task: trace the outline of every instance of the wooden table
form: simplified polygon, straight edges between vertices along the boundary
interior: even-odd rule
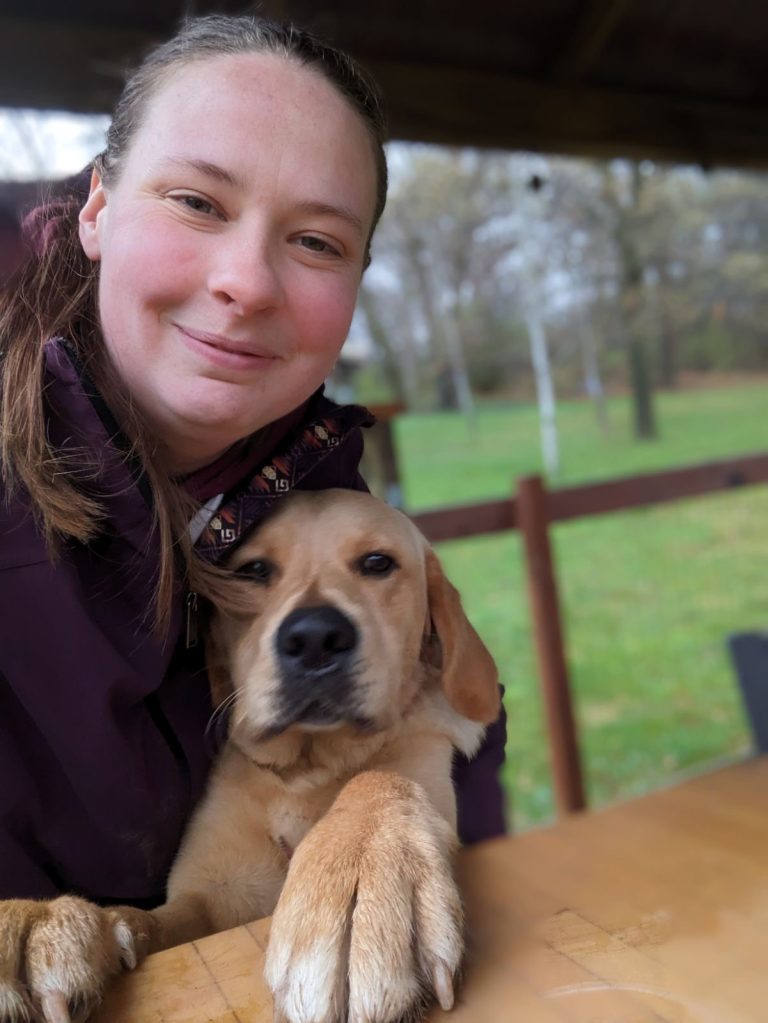
[[[468,908],[471,950],[459,1003],[450,1015],[435,1010],[429,1020],[450,1023],[764,1023],[768,1020],[768,758],[759,758],[710,773],[675,787],[598,812],[581,814],[547,829],[491,842],[461,854],[460,873]],[[269,921],[261,921],[150,957],[139,971],[122,979],[97,1016],[99,1023],[269,1023],[272,1007],[261,977]]]

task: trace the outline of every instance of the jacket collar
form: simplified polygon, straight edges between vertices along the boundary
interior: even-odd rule
[[[60,337],[50,340],[45,346],[45,394],[51,440],[60,451],[72,451],[82,465],[82,454],[94,464],[94,493],[107,503],[107,512],[115,527],[136,549],[146,552],[150,533],[151,489],[138,461],[130,455],[130,446],[69,340]],[[368,410],[357,405],[339,406],[325,397],[321,388],[308,401],[303,422],[296,424],[291,417],[286,417],[286,431],[266,459],[254,469],[251,461],[245,460],[244,477],[226,496],[225,505],[216,513],[198,539],[196,549],[205,558],[214,562],[227,554],[279,499],[289,493],[359,427],[372,425],[374,418]]]
[[[367,409],[358,405],[338,406],[319,392],[310,400],[307,418],[302,426],[284,438],[265,463],[230,496],[225,505],[216,512],[197,540],[196,547],[199,554],[211,561],[219,560],[236,547],[253,525],[264,517],[276,502],[298,487],[301,481],[340,446],[358,428],[372,425],[375,419]]]
[[[105,502],[108,517],[117,531],[138,551],[147,551],[152,500],[149,484],[138,462],[131,454],[129,444],[79,358],[73,345],[66,339],[57,336],[45,344],[45,387],[44,392],[49,440],[59,452],[71,454],[74,466],[89,468],[88,489],[99,500]]]

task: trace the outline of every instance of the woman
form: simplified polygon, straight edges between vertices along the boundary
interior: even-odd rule
[[[376,90],[349,58],[303,33],[256,18],[198,18],[150,56],[127,84],[90,182],[89,196],[38,212],[35,253],[8,295],[0,322],[3,373],[1,458],[5,498],[0,507],[0,822],[0,897],[51,897],[71,891],[103,903],[157,904],[190,811],[201,795],[213,750],[205,734],[212,707],[196,634],[197,593],[210,587],[216,561],[291,488],[363,487],[357,468],[368,414],[358,407],[338,408],[322,396],[322,386],[344,341],[386,191],[383,115]],[[497,834],[503,827],[496,770],[503,755],[504,723],[498,723],[477,760],[457,766],[461,829],[465,841]]]

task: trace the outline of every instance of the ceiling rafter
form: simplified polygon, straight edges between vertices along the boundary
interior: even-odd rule
[[[551,68],[550,74],[553,80],[561,82],[579,82],[588,76],[606,43],[625,13],[629,0],[589,0],[570,36],[568,42],[558,55]]]
[[[768,169],[768,73],[759,41],[768,33],[768,7],[763,0],[740,0],[742,17],[735,20],[718,0],[583,0],[474,0],[469,32],[465,0],[441,0],[439,21],[435,20],[434,0],[411,0],[410,5],[392,5],[390,0],[367,0],[364,12],[356,0],[262,0],[261,10],[315,26],[329,25],[335,40],[371,68],[383,87],[394,138],[599,157],[620,156]],[[12,0],[17,16],[0,15],[0,104],[106,113],[120,91],[123,72],[150,43],[172,31],[189,0],[136,0],[103,7],[90,0],[69,0],[65,17],[57,0],[34,0],[35,16],[23,16],[22,0]],[[195,0],[195,11],[234,6],[236,0]]]

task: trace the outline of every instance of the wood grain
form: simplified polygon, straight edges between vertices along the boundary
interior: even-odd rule
[[[435,1010],[429,1020],[456,1023],[766,1023],[768,999],[768,758],[756,758],[607,810],[577,815],[546,829],[488,843],[463,853],[458,868],[468,910],[469,955],[461,995],[451,1016]],[[97,1017],[97,1023],[269,1023],[272,1007],[261,976],[269,922],[264,920],[150,957],[142,967],[115,986]]]

